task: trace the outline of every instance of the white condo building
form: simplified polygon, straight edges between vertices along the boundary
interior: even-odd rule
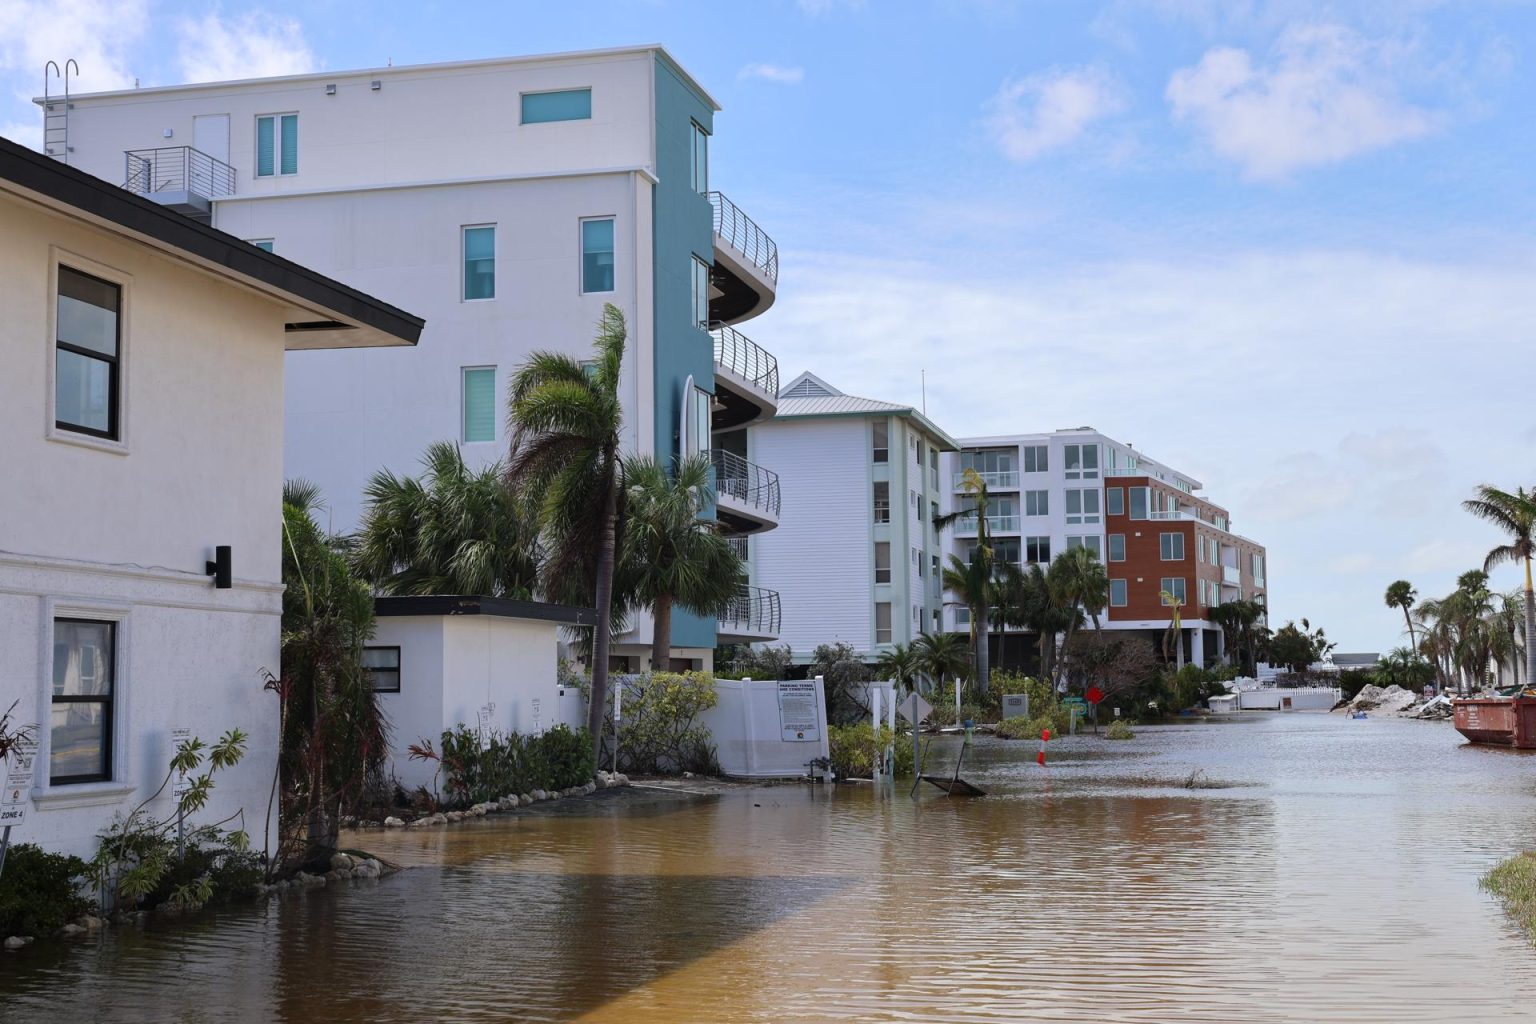
[[[942,471],[941,453],[954,452],[959,445],[912,406],[847,395],[812,373],[803,373],[781,391],[776,417],[750,431],[751,458],[778,468],[786,505],[794,510],[776,530],[750,540],[752,581],[783,596],[783,621],[778,636],[802,665],[819,644],[845,642],[866,658],[943,627],[941,569],[947,542],[933,526],[933,519],[950,507],[950,480]]]
[[[336,531],[356,527],[368,478],[379,468],[413,474],[428,443],[456,438],[473,466],[506,456],[505,392],[511,374],[530,352],[543,349],[585,357],[605,302],[622,309],[630,326],[623,391],[627,451],[662,456],[709,450],[717,467],[718,519],[739,539],[771,529],[779,520],[779,483],[771,467],[750,462],[748,426],[769,420],[778,401],[776,361],[737,328],[774,302],[779,259],[772,239],[709,182],[709,152],[718,104],[659,46],[317,74],[84,95],[47,105],[48,148],[77,167],[210,222],[212,226],[423,314],[429,325],[420,348],[405,353],[323,352],[287,364],[285,473],[322,486]],[[716,641],[771,640],[777,628],[778,598],[750,589],[719,623],[678,611],[673,620],[674,656],[684,664],[709,666]],[[649,621],[638,615],[616,654],[626,668],[640,668],[649,651]]]

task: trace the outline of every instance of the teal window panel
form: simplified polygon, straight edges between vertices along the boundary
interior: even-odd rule
[[[521,94],[521,120],[523,124],[541,123],[587,119],[591,119],[591,88]]]
[[[495,297],[495,226],[479,226],[463,228],[463,298],[467,300],[488,299]]]
[[[276,133],[275,117],[257,117],[257,176],[270,176],[275,173]]]
[[[462,419],[463,438],[465,442],[493,442],[496,438],[495,367],[467,368],[463,370]]]
[[[610,218],[585,220],[581,222],[582,234],[582,292],[613,292],[615,285],[614,220]]]
[[[285,175],[298,173],[298,114],[288,114],[281,117],[280,173]]]

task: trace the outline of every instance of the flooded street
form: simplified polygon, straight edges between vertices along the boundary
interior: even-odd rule
[[[409,868],[377,883],[358,882],[180,922],[114,930],[93,944],[42,944],[0,959],[0,996],[7,1021],[551,1021],[674,1022],[895,1021],[1529,1021],[1536,1009],[1536,954],[1475,884],[1481,872],[1518,849],[1536,847],[1536,757],[1467,747],[1446,724],[1299,714],[1142,729],[1126,744],[1083,736],[1053,745],[1049,769],[1033,764],[1034,743],[983,742],[969,776],[993,794],[976,801],[949,800],[930,787],[917,802],[870,786],[753,788],[697,801],[612,794],[555,806],[553,813],[488,819],[428,832],[367,833],[355,841]],[[1185,789],[1195,771],[1222,788]]]

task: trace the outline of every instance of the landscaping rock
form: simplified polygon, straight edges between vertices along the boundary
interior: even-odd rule
[[[71,923],[63,926],[60,930],[60,935],[64,937],[73,937],[85,934],[87,929],[79,925]]]
[[[462,812],[456,811],[451,811],[446,814],[448,821],[453,822],[461,821],[464,816]]]
[[[4,944],[4,948],[8,950],[13,950],[21,948],[29,944],[33,941],[33,937],[12,936],[5,939]]]
[[[438,825],[442,825],[447,823],[447,818],[445,814],[440,812],[433,815],[428,819],[431,824]]]
[[[380,862],[372,858],[361,861],[353,870],[353,876],[357,878],[366,878],[377,879],[382,875],[382,866]]]
[[[331,857],[330,864],[332,870],[337,871],[343,871],[350,870],[354,865],[353,859],[349,854],[338,852]]]
[[[403,820],[397,817],[392,816],[384,818],[384,827],[404,827],[405,824]]]
[[[530,805],[535,801],[531,793],[525,793],[520,796],[520,803],[523,807]]]
[[[80,918],[77,923],[86,929],[88,933],[94,933],[99,931],[103,928],[105,923],[101,917],[87,915]]]

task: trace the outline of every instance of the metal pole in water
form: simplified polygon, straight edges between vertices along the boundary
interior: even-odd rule
[[[8,848],[12,826],[6,825],[0,835],[0,872],[2,874]]]

